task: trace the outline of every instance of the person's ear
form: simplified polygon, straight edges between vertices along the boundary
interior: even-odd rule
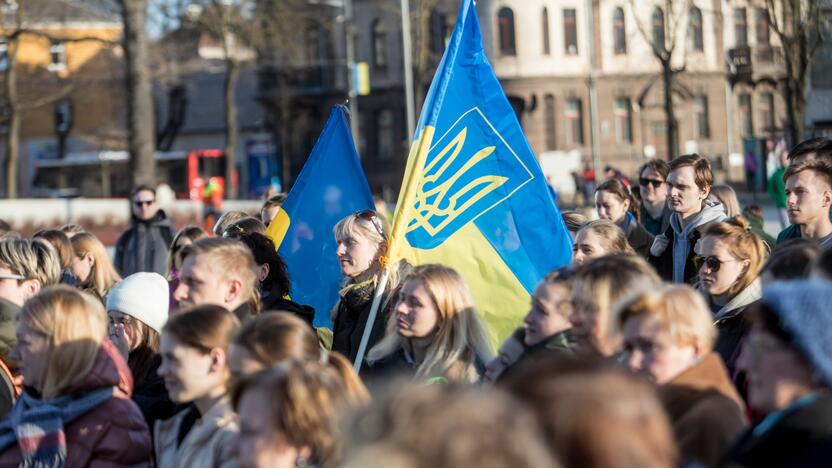
[[[209,353],[210,363],[209,372],[214,373],[222,371],[226,369],[227,363],[227,359],[225,351],[219,348],[212,348]]]
[[[23,285],[25,289],[25,296],[27,300],[35,295],[39,292],[42,287],[40,280],[36,279],[31,279],[24,282]]]
[[[88,264],[91,267],[95,266],[95,260],[94,256],[90,253],[86,253],[84,256],[84,259]]]
[[[700,199],[703,200],[707,199],[709,196],[711,191],[711,187],[709,186],[705,186],[707,187],[702,188],[699,190],[700,194]]]
[[[260,268],[258,280],[259,282],[263,282],[268,276],[270,271],[270,267],[268,263],[262,265],[260,265]]]
[[[825,190],[823,193],[822,197],[823,201],[823,207],[826,208],[832,205],[832,190]]]
[[[228,282],[228,289],[225,296],[225,300],[227,304],[232,303],[238,299],[242,294],[242,283],[239,279],[233,278]]]

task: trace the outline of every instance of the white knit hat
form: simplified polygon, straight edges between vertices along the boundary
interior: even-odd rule
[[[106,300],[106,311],[117,311],[130,316],[144,323],[159,333],[167,321],[169,308],[169,286],[167,280],[156,272],[139,272],[129,276],[115,286],[108,294]]]

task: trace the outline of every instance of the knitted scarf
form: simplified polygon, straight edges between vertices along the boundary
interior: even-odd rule
[[[0,424],[0,451],[17,442],[21,454],[20,468],[44,468],[63,467],[67,457],[66,437],[64,431],[64,426],[114,396],[115,387],[108,387],[87,393],[79,397],[65,396],[49,400],[42,400],[24,392],[5,419]]]

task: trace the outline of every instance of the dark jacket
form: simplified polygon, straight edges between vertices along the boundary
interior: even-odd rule
[[[175,233],[167,216],[163,210],[159,210],[153,218],[147,221],[143,221],[134,216],[131,220],[131,227],[118,238],[115,248],[114,265],[123,278],[137,272],[156,272],[163,276],[167,276],[167,264],[169,249]]]
[[[671,214],[670,210],[665,207],[661,216],[657,219],[652,218],[642,203],[639,208],[640,212],[640,221],[647,232],[654,236],[663,233],[668,226],[670,214]]]
[[[20,308],[16,305],[4,299],[0,298],[0,356],[9,371],[7,373],[5,369],[0,369],[0,420],[7,414],[14,404],[16,397],[14,387],[14,377],[11,373],[15,368],[9,357],[9,353],[16,343],[15,317]]]
[[[778,235],[776,240],[776,244],[778,245],[792,239],[798,239],[802,238],[802,234],[799,225],[792,224],[781,231]]]
[[[347,357],[351,362],[355,361],[360,344],[369,316],[375,289],[375,281],[368,281],[351,287],[344,288],[341,292],[341,297],[337,305],[337,311],[333,321],[333,334],[332,351],[336,351]],[[389,313],[387,301],[387,297],[382,297],[381,305],[374,322],[366,349],[367,352],[383,338]]]
[[[157,371],[161,363],[161,359],[158,355],[145,378],[135,389],[132,396],[133,401],[137,404],[149,427],[154,427],[156,420],[163,420],[171,418],[175,414],[176,406],[170,399],[162,377],[158,375]]]
[[[116,387],[113,396],[93,409],[75,419],[64,427],[67,448],[65,466],[69,468],[76,467],[114,467],[118,466],[149,467],[153,466],[151,437],[149,430],[137,406],[130,398],[132,379],[126,363],[112,344],[106,339],[100,349],[90,372],[72,392],[80,394],[108,387]],[[18,467],[21,459],[18,444],[14,443],[0,453],[0,467]]]
[[[748,429],[737,441],[728,453],[726,466],[796,468],[829,467],[832,463],[832,396],[827,391],[807,400],[802,401],[779,413],[764,418],[756,427]]]
[[[684,229],[680,229],[680,224],[675,213],[671,217],[669,225],[663,234],[669,241],[665,249],[657,256],[650,254],[647,259],[654,267],[663,280],[670,282],[674,282],[674,254],[680,239],[676,232],[687,232],[687,241],[688,247],[684,263],[684,270],[683,279],[686,284],[694,284],[699,273],[693,262],[695,255],[695,246],[710,223],[722,221],[726,218],[722,205],[717,203],[712,205],[706,204],[701,212],[694,217]],[[679,244],[682,248],[685,244]]]
[[[639,256],[646,259],[649,255],[650,249],[654,240],[654,236],[647,231],[644,226],[640,223],[629,213],[619,226],[624,232],[627,238],[628,243],[636,252]]]
[[[738,372],[736,363],[739,355],[740,345],[747,335],[750,325],[744,313],[751,305],[759,301],[762,296],[762,286],[760,280],[757,279],[741,291],[723,307],[717,311],[714,317],[718,335],[714,351],[721,356],[728,369],[729,374],[739,386],[739,382],[736,378]]]
[[[541,351],[553,351],[560,352],[571,355],[575,352],[575,341],[571,329],[569,329],[558,333],[528,348],[523,354],[521,358],[518,362],[524,358]]]
[[[725,451],[747,425],[744,405],[728,376],[720,357],[714,353],[709,353],[698,363],[683,372],[670,382],[659,389],[659,397],[670,418],[681,456],[682,465],[693,463],[697,466],[717,466]]]
[[[261,311],[286,311],[296,315],[305,321],[312,327],[315,315],[315,309],[308,305],[302,305],[288,299],[283,298],[276,294],[270,294],[263,297],[262,300]]]

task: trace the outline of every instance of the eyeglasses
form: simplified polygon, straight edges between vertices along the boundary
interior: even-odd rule
[[[738,260],[734,259],[730,260],[722,260],[715,256],[697,256],[699,255],[693,257],[693,263],[697,270],[700,269],[704,264],[713,272],[718,272],[721,266],[720,264],[733,262]]]
[[[659,188],[661,185],[665,183],[665,181],[653,179],[644,178],[640,178],[639,181],[640,186],[647,187],[645,186],[652,185],[654,189],[655,188]]]
[[[138,207],[147,206],[149,206],[156,202],[154,200],[137,200],[133,203]]]
[[[0,274],[0,279],[18,280],[21,281],[26,280],[26,277],[20,275],[10,274]]]
[[[383,224],[376,213],[371,210],[364,210],[355,213],[354,215],[356,218],[371,222],[380,236],[385,237]]]

